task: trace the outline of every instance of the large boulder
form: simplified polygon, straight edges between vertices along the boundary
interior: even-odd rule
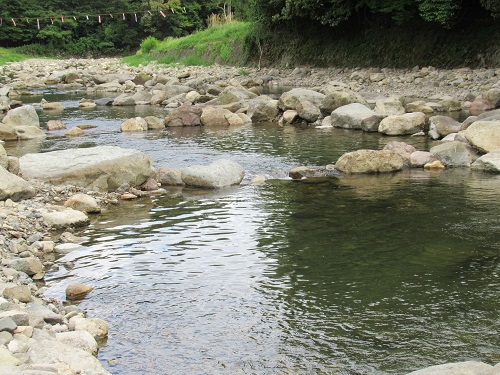
[[[22,126],[32,126],[38,128],[40,128],[39,118],[34,107],[30,105],[25,105],[20,107],[10,110],[4,118],[2,119],[2,123],[13,127]]]
[[[381,121],[378,130],[380,133],[388,135],[404,135],[413,134],[421,131],[424,129],[425,121],[425,114],[421,112],[416,112],[412,113],[408,113],[401,115],[394,115],[387,117]]]
[[[280,97],[278,104],[280,109],[284,111],[290,109],[296,110],[300,102],[305,100],[309,102],[313,105],[319,109],[323,100],[325,97],[325,95],[316,91],[300,88],[295,88],[291,90],[282,94]]]
[[[431,148],[430,151],[443,165],[450,167],[469,167],[477,159],[477,155],[471,147],[461,142],[457,141],[453,141],[451,142],[447,142]]]
[[[18,200],[28,199],[32,197],[36,194],[36,190],[32,184],[21,178],[9,172],[4,168],[0,166],[0,200],[4,200],[8,198],[14,201],[20,201]]]
[[[298,116],[308,122],[315,122],[321,115],[320,109],[311,102],[307,100],[303,99],[299,99],[297,104],[296,109]]]
[[[258,123],[265,122],[270,122],[275,121],[279,114],[278,101],[271,98],[267,96],[261,96],[256,98],[249,101],[249,105],[247,115],[251,118],[252,122]]]
[[[47,136],[46,135],[41,129],[34,126],[16,126],[14,128],[18,140],[28,140],[35,139],[44,138]]]
[[[450,134],[454,133],[458,133],[462,127],[461,123],[448,116],[432,116],[429,120],[430,123],[428,135],[433,139],[440,139]]]
[[[429,367],[408,373],[407,375],[493,375],[495,374],[493,366],[481,362],[470,361],[466,362],[453,363],[438,365]]]
[[[153,161],[146,154],[140,151],[112,146],[100,146],[91,148],[81,148],[64,150],[38,154],[26,154],[19,159],[21,175],[28,180],[38,180],[48,182],[57,185],[72,185],[104,191],[113,191],[123,184],[134,186],[140,185],[154,174]]]
[[[98,345],[95,339],[92,334],[86,331],[80,330],[82,331],[75,331],[56,333],[56,339],[57,341],[64,344],[68,346],[74,347],[88,352],[92,354],[97,354],[98,349]]]
[[[477,159],[471,166],[472,169],[485,171],[487,172],[500,173],[500,149],[496,149],[487,154],[484,155]]]
[[[191,186],[210,188],[219,188],[232,185],[237,185],[243,180],[244,174],[243,168],[237,162],[222,159],[214,162],[207,166],[196,165],[181,169],[181,178],[186,185]]]
[[[147,131],[148,129],[148,125],[145,119],[140,117],[135,117],[137,118],[128,119],[123,122],[120,126],[120,130],[123,132],[140,132]]]
[[[340,107],[353,103],[359,103],[364,105],[368,105],[365,99],[359,94],[353,91],[346,89],[342,89],[344,90],[335,91],[328,93],[323,99],[320,105],[320,109],[322,114],[326,116],[330,115],[334,110]]]
[[[168,166],[163,166],[158,169],[156,175],[156,179],[161,185],[174,186],[180,186],[184,185],[182,178],[182,171],[179,169],[175,169]]]
[[[112,104],[114,106],[132,106],[136,104],[134,99],[132,96],[132,95],[124,93],[120,95],[115,98]]]
[[[364,105],[359,103],[352,103],[338,108],[333,111],[331,115],[331,120],[332,126],[340,128],[357,129],[361,129],[367,131],[377,131],[381,118],[381,117],[372,110]]]
[[[401,102],[398,98],[394,97],[390,97],[388,98],[380,99],[376,101],[376,104],[374,110],[376,113],[382,116],[401,115],[407,113]]]
[[[164,120],[158,117],[154,116],[146,116],[144,119],[146,122],[149,130],[153,130],[164,129],[165,127],[165,125]]]
[[[201,125],[201,118],[202,110],[199,106],[186,105],[182,105],[177,108],[171,110],[164,120],[166,126],[169,127],[199,126]]]
[[[465,131],[465,136],[468,141],[477,149],[482,152],[486,153],[494,150],[500,148],[500,119],[495,121],[477,121],[471,124]]]
[[[335,165],[335,169],[343,173],[383,173],[399,171],[403,169],[404,165],[403,159],[396,151],[384,150],[379,151],[375,150],[359,150],[357,151],[343,154],[338,160]]]
[[[223,126],[240,125],[244,125],[244,121],[237,114],[233,113],[227,109],[219,107],[207,107],[203,109],[201,117],[201,124],[205,126]]]
[[[500,88],[493,88],[482,94],[484,95],[482,95],[484,99],[491,103],[492,107],[496,108],[500,107]]]

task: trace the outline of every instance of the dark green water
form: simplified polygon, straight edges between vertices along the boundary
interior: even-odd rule
[[[183,129],[136,135],[119,134],[120,113],[107,118],[104,111],[84,115],[100,126],[77,141],[54,136],[36,145],[42,150],[106,143],[141,149],[151,155],[157,163],[179,166],[209,162],[222,156],[242,163],[249,179],[258,173],[274,178],[264,186],[243,186],[217,191],[173,190],[160,197],[126,203],[95,218],[83,233],[88,239],[85,247],[62,257],[47,277],[48,295],[61,298],[69,281],[81,281],[96,288],[81,305],[89,310],[89,315],[104,318],[110,325],[109,340],[98,356],[113,374],[291,374],[316,373],[351,374],[402,374],[422,367],[447,362],[478,360],[493,364],[500,362],[499,340],[500,176],[456,170],[433,173],[418,170],[391,175],[346,177],[295,182],[283,179],[290,167],[303,164],[320,166],[333,161],[342,153],[362,148],[380,148],[393,138],[353,131],[253,126],[231,129]],[[68,124],[83,121],[81,111],[63,113]],[[423,150],[429,146],[423,138],[405,138]]]

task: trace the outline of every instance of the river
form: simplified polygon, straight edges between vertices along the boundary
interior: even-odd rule
[[[84,247],[60,258],[46,276],[47,296],[63,299],[66,284],[76,280],[96,288],[79,306],[110,323],[109,339],[98,355],[111,374],[400,374],[439,363],[476,360],[492,364],[500,362],[499,339],[500,176],[460,169],[431,172],[415,170],[394,174],[291,181],[286,178],[289,168],[302,165],[321,166],[335,161],[342,153],[363,148],[381,149],[388,141],[403,140],[425,151],[432,145],[423,137],[391,137],[340,129],[316,129],[298,126],[281,128],[272,124],[217,129],[187,128],[137,134],[120,134],[119,125],[126,118],[151,114],[164,116],[163,109],[154,107],[77,109],[81,94],[45,94],[47,100],[61,100],[66,108],[63,113],[39,112],[42,124],[50,118],[61,119],[70,127],[80,124],[96,124],[84,137],[68,139],[60,132],[51,132],[47,140],[4,145],[10,154],[109,144],[142,150],[153,158],[156,166],[182,167],[225,158],[241,163],[246,172],[245,182],[260,173],[271,179],[263,186],[248,185],[213,191],[194,189],[168,189],[165,195],[123,203],[92,218],[92,223],[79,234],[86,237]]]

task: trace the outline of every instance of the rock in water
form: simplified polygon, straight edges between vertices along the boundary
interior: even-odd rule
[[[243,180],[244,174],[244,170],[238,163],[228,160],[223,159],[214,162],[207,166],[199,166],[201,165],[192,166],[182,169],[182,179],[186,185],[191,186],[211,188],[217,188],[239,184]]]
[[[97,146],[99,147],[70,149],[39,154],[26,154],[19,159],[20,165],[20,173],[25,179],[44,181],[56,185],[73,185],[101,191],[113,191],[123,184],[128,184],[132,186],[136,186],[141,184],[154,174],[153,161],[144,152],[112,146]]]
[[[93,288],[89,286],[82,284],[78,282],[72,282],[67,286],[66,291],[66,297],[71,300],[80,299],[84,297],[93,290]]]

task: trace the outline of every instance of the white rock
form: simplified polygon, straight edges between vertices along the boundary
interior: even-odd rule
[[[238,163],[228,160],[223,159],[214,162],[207,166],[196,165],[181,169],[181,175],[182,179],[186,185],[193,186],[211,188],[217,188],[239,184],[243,180],[244,174],[244,170]]]

